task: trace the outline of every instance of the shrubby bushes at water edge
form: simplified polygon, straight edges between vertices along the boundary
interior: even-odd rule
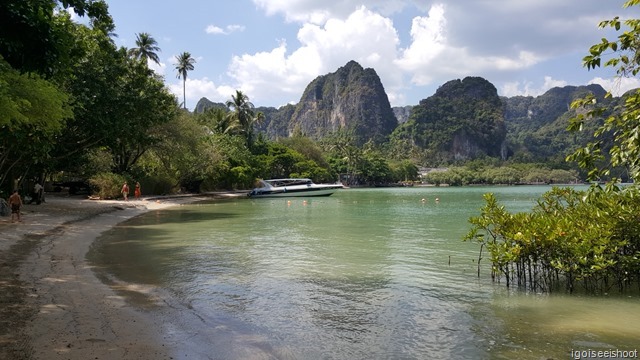
[[[606,293],[613,290],[624,291],[638,285],[640,276],[640,189],[632,185],[613,192],[605,191],[599,187],[593,187],[587,191],[578,191],[572,188],[555,188],[543,195],[531,212],[510,214],[497,200],[493,194],[485,194],[486,205],[482,208],[480,216],[470,218],[472,228],[464,240],[480,242],[480,254],[478,260],[478,276],[484,249],[488,252],[491,263],[491,275],[494,280],[505,280],[507,286],[534,291],[550,292],[564,289],[570,293],[582,286],[588,293]]]
[[[512,166],[490,166],[481,168],[461,167],[452,167],[444,171],[435,171],[428,173],[422,180],[428,183],[437,185],[446,184],[453,186],[460,186],[474,184],[517,184],[521,183],[534,184],[548,183],[561,184],[566,184],[578,182],[579,176],[576,170],[553,169],[538,167],[525,167],[521,164],[515,164]]]

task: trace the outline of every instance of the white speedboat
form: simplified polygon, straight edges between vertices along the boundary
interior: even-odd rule
[[[247,196],[254,198],[265,197],[301,197],[324,196],[329,196],[338,190],[345,187],[341,184],[315,184],[310,179],[304,178],[289,178],[285,179],[281,179],[259,180],[260,186],[253,189]]]

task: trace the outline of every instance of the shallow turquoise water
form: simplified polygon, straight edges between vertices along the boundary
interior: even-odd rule
[[[199,334],[190,340],[200,353],[219,359],[264,358],[301,359],[389,359],[568,358],[571,350],[593,348],[632,349],[640,335],[640,303],[637,297],[591,298],[521,294],[492,283],[486,266],[480,279],[476,275],[478,246],[460,241],[469,228],[467,219],[478,214],[484,192],[494,192],[511,211],[528,211],[537,197],[549,187],[346,189],[326,198],[292,199],[240,199],[184,206],[175,209],[153,212],[131,220],[106,233],[94,246],[88,257],[103,275],[116,281],[159,290],[153,293],[173,309],[162,314],[169,319],[167,331]]]

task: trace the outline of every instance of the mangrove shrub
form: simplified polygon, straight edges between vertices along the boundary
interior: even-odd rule
[[[491,274],[494,280],[504,280],[507,286],[514,286],[533,291],[549,292],[565,289],[571,293],[579,287],[590,293],[605,293],[615,289],[622,291],[639,282],[640,270],[640,193],[636,187],[623,188],[616,192],[607,193],[597,188],[586,191],[579,191],[571,187],[563,188],[555,187],[540,198],[531,212],[511,214],[499,203],[493,194],[485,194],[486,205],[482,208],[480,216],[470,218],[472,228],[464,239],[477,241],[480,245],[478,272],[479,275],[483,249],[487,249],[491,263]]]

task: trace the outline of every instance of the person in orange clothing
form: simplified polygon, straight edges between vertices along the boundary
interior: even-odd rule
[[[138,200],[140,199],[141,194],[141,190],[140,183],[138,182],[136,182],[134,193],[135,199]]]

